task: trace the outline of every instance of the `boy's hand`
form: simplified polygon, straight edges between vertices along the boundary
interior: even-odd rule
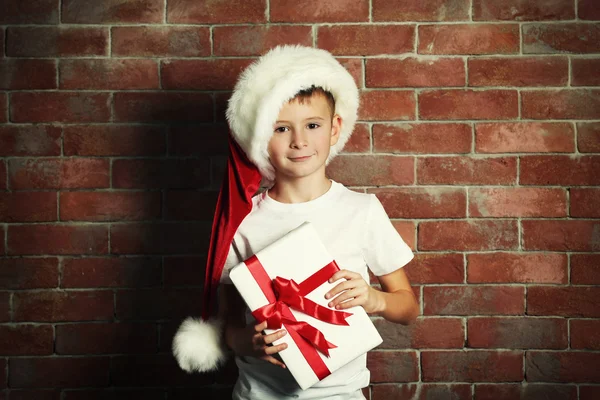
[[[248,325],[235,335],[235,339],[232,348],[237,355],[250,356],[262,359],[280,367],[286,368],[285,364],[271,356],[287,348],[287,344],[283,343],[275,346],[268,346],[276,340],[286,335],[286,331],[282,329],[268,335],[263,334],[262,331],[267,328],[267,322],[265,322],[255,325]]]
[[[340,310],[359,305],[363,307],[368,314],[376,313],[381,311],[381,300],[378,296],[378,292],[371,287],[363,278],[359,273],[343,269],[335,273],[329,280],[330,283],[334,282],[345,277],[347,280],[338,284],[325,295],[326,300],[336,297],[328,303],[329,307]]]

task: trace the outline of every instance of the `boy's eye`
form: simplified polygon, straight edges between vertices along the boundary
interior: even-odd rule
[[[283,126],[275,128],[275,132],[281,132],[279,133],[285,132],[286,129],[287,131],[287,127]]]
[[[315,123],[309,123],[308,125],[309,129],[315,129],[319,127],[319,125]]]

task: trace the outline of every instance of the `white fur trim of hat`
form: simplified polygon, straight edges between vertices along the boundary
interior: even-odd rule
[[[350,137],[356,121],[359,104],[359,92],[353,77],[328,51],[297,45],[282,45],[272,49],[245,69],[240,76],[228,104],[226,114],[232,135],[251,161],[257,166],[262,176],[270,181],[274,181],[275,173],[269,159],[267,149],[269,141],[273,133],[273,128],[282,106],[296,95],[300,90],[307,89],[314,85],[330,92],[335,100],[335,111],[342,119],[342,127],[338,142],[331,148],[327,163],[331,161],[342,149]]]
[[[197,372],[209,372],[217,369],[226,361],[227,355],[227,351],[222,341],[223,322],[218,319],[210,319],[206,321],[192,317],[188,317],[183,321],[174,337],[172,345],[172,351],[180,367],[188,373]]]

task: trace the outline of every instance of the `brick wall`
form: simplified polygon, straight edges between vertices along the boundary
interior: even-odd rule
[[[0,399],[175,399],[228,398],[235,375],[234,364],[215,375],[187,375],[179,370],[170,352],[171,338],[182,317],[199,313],[204,259],[214,204],[226,155],[224,109],[238,73],[267,48],[280,43],[296,43],[328,49],[349,69],[361,89],[361,113],[353,138],[328,171],[332,177],[354,188],[378,195],[400,233],[417,253],[406,269],[420,303],[422,316],[410,327],[375,320],[385,342],[368,356],[373,382],[366,392],[372,399],[600,399],[600,28],[600,3],[596,0],[245,0],[0,0],[0,325]]]

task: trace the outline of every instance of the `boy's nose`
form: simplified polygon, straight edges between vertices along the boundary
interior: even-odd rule
[[[295,130],[292,134],[291,142],[291,146],[295,148],[299,148],[304,147],[307,145],[307,139],[305,134],[301,131]]]

